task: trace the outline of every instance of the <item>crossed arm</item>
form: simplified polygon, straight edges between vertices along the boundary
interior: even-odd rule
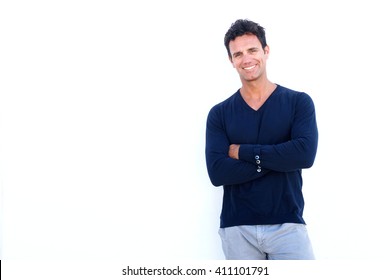
[[[219,117],[219,113],[214,111],[210,112],[207,122],[206,139],[206,160],[209,176],[212,184],[216,186],[238,184],[247,182],[261,177],[272,171],[285,172],[289,172],[304,168],[308,168],[313,165],[317,149],[318,135],[315,114],[314,105],[310,97],[306,96],[297,106],[291,130],[291,138],[287,141],[282,143],[265,145],[259,144],[248,144],[230,143]]]

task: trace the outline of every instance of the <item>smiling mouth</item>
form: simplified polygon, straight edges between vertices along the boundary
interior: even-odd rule
[[[251,70],[257,65],[252,65],[252,66],[244,68],[242,69],[247,70]]]

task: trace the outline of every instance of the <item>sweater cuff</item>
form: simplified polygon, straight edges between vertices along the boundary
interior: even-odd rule
[[[256,170],[257,172],[261,172],[261,145],[241,144],[239,150],[239,159],[253,164],[256,166]]]

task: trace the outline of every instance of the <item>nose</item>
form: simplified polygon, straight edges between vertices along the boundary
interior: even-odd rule
[[[244,53],[242,57],[242,62],[244,65],[249,64],[251,63],[252,59],[252,58],[248,53]]]

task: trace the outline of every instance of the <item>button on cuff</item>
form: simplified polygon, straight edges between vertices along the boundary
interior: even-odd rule
[[[261,164],[260,157],[257,153],[255,156],[255,161],[257,165],[257,168],[256,170],[259,174],[261,171],[261,169],[260,162]]]

